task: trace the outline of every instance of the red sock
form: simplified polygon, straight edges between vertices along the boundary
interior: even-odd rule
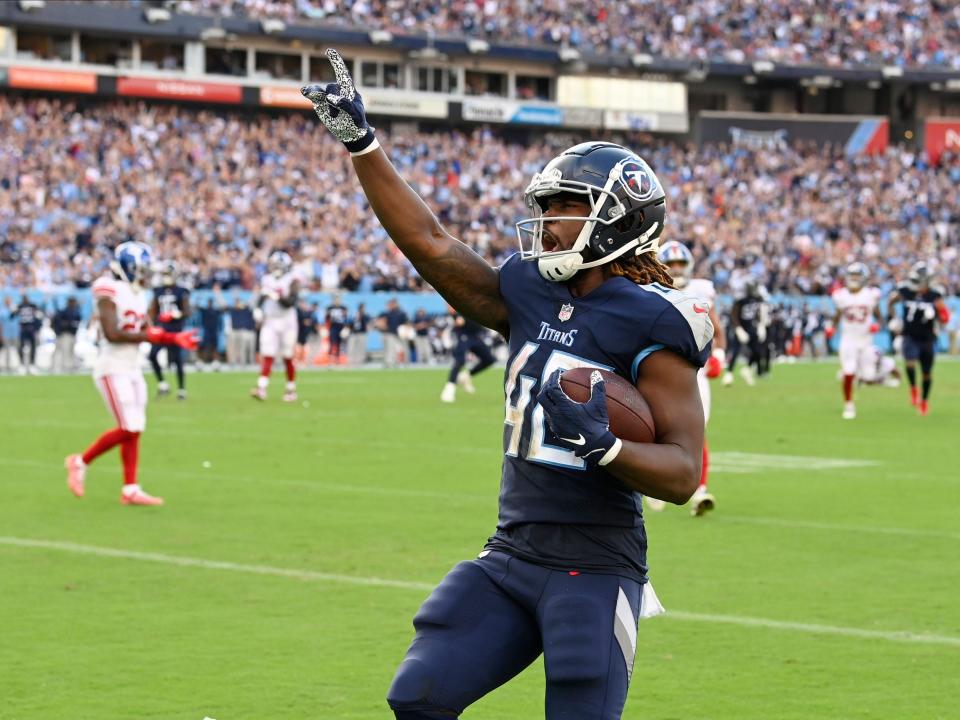
[[[292,359],[286,357],[284,360],[286,371],[287,381],[292,383],[295,379],[295,367]]]
[[[262,357],[261,374],[262,377],[269,377],[271,373],[272,369],[273,359],[272,357]]]
[[[698,489],[705,489],[707,485],[708,470],[709,464],[709,458],[708,447],[705,440],[703,447],[702,458],[702,467],[700,481]]]
[[[120,452],[123,465],[124,485],[136,484],[137,480],[137,476],[140,432],[135,433],[131,432],[126,434],[121,446]]]
[[[843,375],[843,391],[845,399],[849,403],[852,399],[853,385],[854,379],[854,375]]]
[[[118,427],[105,432],[91,444],[83,454],[82,459],[85,464],[89,464],[98,457],[122,442],[128,434],[122,429]]]

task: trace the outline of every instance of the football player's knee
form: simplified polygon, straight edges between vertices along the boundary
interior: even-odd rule
[[[395,676],[387,695],[387,703],[394,710],[397,720],[426,720],[455,718],[459,715],[458,711],[443,707],[435,702],[432,697],[440,688],[440,683],[429,665],[416,658],[407,658],[402,663]]]
[[[542,623],[546,679],[550,683],[574,683],[594,681],[606,676],[610,653],[610,640],[613,629],[613,613],[606,612],[602,603],[588,596],[559,596],[549,602],[545,608]]]

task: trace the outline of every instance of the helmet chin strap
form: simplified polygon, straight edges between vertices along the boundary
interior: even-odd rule
[[[659,228],[659,223],[654,223],[648,231],[635,240],[629,242],[610,255],[600,259],[587,262],[583,261],[582,251],[586,246],[586,242],[581,243],[588,226],[591,233],[594,222],[587,222],[578,237],[573,251],[558,253],[551,253],[538,259],[538,269],[542,277],[548,281],[559,282],[569,280],[580,270],[595,267],[606,264],[634,249],[636,254],[656,249],[656,247],[645,247],[647,240]]]

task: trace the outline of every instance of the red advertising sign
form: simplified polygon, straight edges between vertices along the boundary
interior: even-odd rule
[[[260,103],[267,106],[301,108],[311,108],[311,103],[300,92],[298,87],[278,86],[265,86],[260,88]]]
[[[230,103],[240,103],[242,98],[242,87],[239,85],[179,80],[121,77],[117,81],[117,95],[182,100],[191,100],[201,102]]]
[[[924,137],[925,148],[929,162],[937,165],[943,152],[951,152],[956,153],[960,152],[960,118],[953,119],[943,118],[927,120],[925,124]]]
[[[27,67],[10,67],[8,75],[8,83],[10,87],[28,89],[89,93],[95,93],[97,89],[97,76],[93,73],[55,70]]]

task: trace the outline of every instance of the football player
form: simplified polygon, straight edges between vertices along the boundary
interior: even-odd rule
[[[533,177],[523,196],[532,216],[516,224],[521,251],[496,268],[447,232],[423,201],[398,174],[367,121],[362,101],[340,55],[329,49],[337,82],[303,88],[322,123],[348,148],[361,186],[380,222],[425,280],[464,316],[509,338],[509,358],[505,376],[505,415],[499,523],[478,558],[454,566],[413,618],[416,634],[386,696],[396,717],[403,720],[455,718],[474,702],[510,679],[544,654],[546,718],[620,718],[635,657],[638,615],[655,614],[660,609],[647,578],[642,493],[680,504],[690,499],[699,482],[704,424],[696,373],[709,357],[713,330],[707,314],[694,310],[697,301],[672,288],[672,278],[655,256],[665,217],[665,192],[646,162],[627,148],[604,142],[586,142],[562,152]],[[597,372],[589,402],[575,403],[560,389],[561,371],[575,367],[605,368],[630,379],[649,403],[657,427],[656,443],[636,443],[616,437],[609,428],[604,383]]]
[[[191,315],[190,294],[188,289],[176,283],[177,268],[173,260],[163,264],[159,285],[153,290],[153,298],[149,310],[149,316],[152,322],[168,332],[175,333],[183,331],[185,320]],[[154,345],[151,349],[149,359],[158,382],[158,397],[164,397],[169,394],[169,384],[165,381],[158,357],[161,349],[165,349],[168,368],[171,363],[176,367],[178,387],[177,400],[185,400],[187,395],[185,387],[183,348],[175,345]]]
[[[116,427],[103,433],[83,454],[73,454],[66,458],[68,488],[78,497],[84,497],[86,467],[102,454],[119,444],[123,468],[123,487],[120,500],[123,505],[163,505],[163,499],[148,494],[138,485],[137,478],[140,434],[145,430],[146,387],[139,361],[139,344],[144,342],[193,350],[197,348],[197,337],[193,331],[172,332],[150,325],[147,312],[147,295],[142,286],[150,267],[150,250],[145,244],[138,242],[124,242],[117,247],[110,268],[111,274],[95,280],[92,289],[102,334],[99,352],[94,368],[94,382],[117,423]]]
[[[717,294],[713,282],[707,279],[692,277],[694,261],[691,251],[679,241],[669,241],[660,248],[658,259],[669,269],[675,287],[705,302],[694,309],[708,314],[714,329],[712,354],[705,367],[698,371],[697,377],[704,413],[705,425],[709,422],[711,406],[711,390],[709,380],[719,377],[722,373],[725,362],[726,339],[723,327],[715,308]],[[715,507],[715,498],[707,489],[709,461],[708,444],[704,441],[700,482],[691,500],[690,512],[695,518],[703,515]],[[648,507],[656,511],[662,510],[667,505],[664,501],[647,497]]]
[[[453,355],[453,364],[450,370],[447,381],[441,393],[441,401],[447,403],[455,402],[457,384],[461,385],[466,393],[474,394],[475,390],[472,378],[495,363],[495,359],[490,349],[483,339],[483,326],[463,316],[451,308],[453,319],[452,335],[454,340]],[[464,367],[468,353],[473,353],[478,362],[469,370]]]
[[[341,360],[341,347],[348,316],[348,309],[343,305],[341,293],[333,293],[331,305],[327,307],[325,320],[329,335],[329,356],[331,364],[339,364]]]
[[[836,309],[831,323],[827,326],[825,333],[828,340],[835,334],[838,326],[841,334],[839,354],[843,378],[842,383],[844,400],[843,419],[853,419],[857,416],[853,398],[853,388],[856,377],[863,374],[874,359],[872,337],[879,329],[882,318],[879,307],[880,293],[878,288],[867,286],[869,271],[863,262],[855,262],[847,267],[844,286],[835,290],[831,296]]]
[[[283,251],[275,251],[268,257],[268,272],[262,279],[258,297],[255,304],[261,324],[259,338],[259,349],[261,356],[261,371],[256,388],[250,391],[253,398],[261,401],[266,400],[271,370],[276,357],[283,357],[287,380],[283,400],[287,402],[296,401],[295,368],[293,358],[297,339],[298,325],[296,306],[299,289],[299,281],[293,271],[293,262],[289,254]]]
[[[734,301],[731,311],[731,323],[736,341],[729,356],[727,369],[722,382],[726,386],[732,385],[734,378],[733,373],[739,354],[745,350],[747,357],[747,363],[740,371],[741,376],[749,387],[756,384],[751,366],[759,367],[761,359],[761,344],[766,342],[765,303],[761,286],[755,279],[751,278],[745,282],[742,294]]]
[[[929,269],[925,263],[919,262],[912,267],[906,282],[901,284],[888,298],[887,314],[891,333],[902,334],[902,351],[905,363],[905,369],[910,387],[911,402],[922,416],[929,413],[928,402],[933,379],[932,374],[936,349],[936,322],[946,325],[950,318],[950,313],[944,301],[942,290],[932,285]],[[922,394],[917,394],[916,367],[919,361],[922,375]],[[902,316],[897,318],[894,311],[898,302],[902,304]]]

